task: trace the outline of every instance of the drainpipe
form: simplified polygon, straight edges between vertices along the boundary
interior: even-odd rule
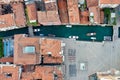
[[[15,28],[16,26],[15,14],[13,13],[14,24]]]
[[[22,69],[20,65],[19,69],[19,73],[18,80],[22,80],[20,79],[22,74]]]

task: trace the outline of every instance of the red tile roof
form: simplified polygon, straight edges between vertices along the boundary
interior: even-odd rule
[[[12,6],[15,17],[14,17],[16,25],[20,27],[25,27],[26,23],[26,19],[24,10],[23,3],[15,3],[11,4]]]
[[[7,62],[12,62],[13,64],[13,57],[2,57],[4,58],[0,58],[0,62],[4,63]]]
[[[0,5],[0,14],[1,16],[3,12],[2,11],[2,5]]]
[[[88,9],[89,7],[98,6],[98,4],[99,0],[86,0]]]
[[[0,64],[0,80],[19,80],[20,76],[19,75],[19,71],[20,67],[18,66],[12,65],[8,65]],[[8,73],[12,74],[11,77],[7,77],[6,74],[10,74]]]
[[[60,40],[50,39],[41,39],[40,52],[42,55],[47,55],[48,52],[51,52],[52,54],[52,56],[56,56],[57,57],[62,56],[59,54],[61,50],[61,41]]]
[[[63,57],[61,56],[58,57],[54,56],[44,55],[43,58],[43,63],[46,64],[52,64],[50,63],[55,64],[61,64],[63,61]]]
[[[34,3],[30,3],[32,4],[27,4],[27,7],[28,17],[30,21],[34,20],[37,21],[37,15],[36,4]]]
[[[60,25],[61,24],[58,12],[56,0],[44,0],[46,11],[38,11],[37,13],[38,17],[38,21],[40,24],[47,25]]]
[[[39,38],[25,37],[25,35],[15,35],[14,38],[14,43],[15,41],[14,46],[14,63],[17,64],[36,64],[40,63],[39,54],[40,56],[39,51],[39,46],[40,48],[39,43]],[[23,53],[23,48],[27,46],[34,46],[35,48],[35,53],[31,54],[27,53]]]
[[[62,63],[63,62],[62,59],[63,58],[61,54],[60,55],[61,51],[61,41],[60,40],[50,39],[41,39],[40,52],[42,56],[43,54],[43,63]],[[48,55],[51,54],[51,56]]]
[[[80,12],[80,24],[89,24],[89,12],[87,11],[84,11]]]
[[[69,23],[68,11],[67,10],[67,0],[58,0],[57,4],[58,3],[59,16],[62,24],[67,23]]]
[[[21,68],[20,66],[12,65],[0,64],[0,80],[31,80],[35,79],[48,80],[49,79],[50,80],[54,80],[54,78],[57,78],[57,80],[63,80],[63,75],[62,71],[60,67],[59,68],[55,66],[35,66],[34,71],[23,71],[21,70],[25,68]],[[6,76],[6,74],[11,74],[11,76]]]
[[[100,10],[100,23],[104,23],[104,11],[102,10]]]
[[[22,73],[22,80],[31,80],[35,79],[48,80],[49,79],[50,80],[54,80],[54,74],[56,74],[58,79],[56,80],[63,80],[63,76],[62,71],[58,69],[58,68],[54,66],[55,67],[51,66],[36,66],[35,71],[33,72],[26,72]]]
[[[73,24],[77,23],[78,24],[80,23],[80,19],[79,15],[80,17],[79,13],[78,4],[78,0],[69,0],[67,1],[68,5],[67,3],[68,7],[68,11],[69,17],[69,23]]]
[[[48,2],[50,3],[45,3],[46,12],[47,11],[52,11],[57,10],[56,2]]]
[[[15,42],[14,45],[15,49],[14,50],[14,63],[17,64],[21,64],[25,65],[30,64],[39,64],[42,58],[40,57],[43,56],[43,63],[62,63],[63,61],[62,62],[63,57],[61,53],[61,42],[60,40],[50,39],[46,39],[45,37],[45,39],[33,37],[24,37],[26,36],[19,34],[21,35],[15,35],[14,38],[15,36],[14,41]],[[35,47],[35,51],[36,50],[34,54],[27,54],[23,53],[23,48],[26,46],[30,46],[30,45]],[[50,52],[51,56],[49,58],[49,54]]]
[[[61,24],[58,13],[58,11],[48,11],[46,12],[42,11],[38,11],[37,13],[38,17],[38,21],[40,24],[47,25],[57,25]]]
[[[0,15],[0,28],[4,28],[8,27],[15,26],[14,17],[14,15],[12,14],[6,14],[4,15]]]

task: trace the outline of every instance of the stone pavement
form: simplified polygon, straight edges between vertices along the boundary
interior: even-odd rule
[[[63,39],[63,40],[66,44],[65,51],[64,49],[65,61],[65,69],[66,71],[65,76],[65,80],[88,80],[88,76],[95,73],[95,72],[100,71],[108,70],[112,68],[114,68],[120,70],[120,50],[119,52],[120,46],[119,47],[120,43],[120,39],[118,39],[112,42],[90,42],[82,41],[78,41],[67,39]],[[82,65],[83,71],[81,68],[82,63],[86,64],[85,65],[84,68]]]

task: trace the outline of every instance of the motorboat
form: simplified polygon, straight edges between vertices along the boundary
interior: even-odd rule
[[[96,40],[96,37],[91,37],[92,40]]]
[[[90,36],[95,36],[97,34],[94,32],[92,33],[88,33],[85,35]]]

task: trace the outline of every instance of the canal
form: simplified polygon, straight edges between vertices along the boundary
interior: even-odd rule
[[[113,27],[109,26],[105,27],[97,26],[91,26],[77,25],[72,25],[72,27],[66,27],[65,25],[62,25],[58,26],[51,26],[37,27],[38,28],[41,30],[39,32],[35,32],[35,35],[39,36],[41,34],[45,35],[43,36],[48,36],[48,34],[52,34],[56,36],[57,37],[69,38],[69,36],[78,36],[79,37],[78,40],[87,41],[92,41],[91,37],[97,38],[96,39],[96,41],[103,41],[105,36],[110,37],[112,38],[113,32]],[[87,36],[87,33],[96,33],[96,35],[91,36]],[[36,27],[33,28],[36,29]]]
[[[18,29],[17,29],[5,31],[1,31],[0,33],[0,37],[7,37],[12,36],[16,34],[28,34],[28,28],[26,27]]]
[[[65,38],[69,38],[71,36],[78,36],[78,39],[76,40],[87,41],[92,41],[91,37],[93,37],[97,39],[94,41],[103,41],[105,36],[109,37],[108,36],[112,38],[113,32],[113,27],[111,26],[104,27],[98,26],[92,26],[76,25],[72,25],[72,27],[66,27],[66,25],[60,25],[54,26],[56,25],[52,26],[54,25],[50,26],[40,26],[32,28],[34,29],[40,29],[40,31],[36,32],[34,32],[35,36],[38,36],[43,35],[41,36],[55,35],[55,37]],[[15,34],[21,34],[25,33],[28,34],[28,29],[26,26],[25,28],[17,29],[4,32],[5,31],[1,32],[0,33],[0,37],[4,37],[13,36]],[[88,33],[96,33],[96,35],[91,36],[87,36]]]

